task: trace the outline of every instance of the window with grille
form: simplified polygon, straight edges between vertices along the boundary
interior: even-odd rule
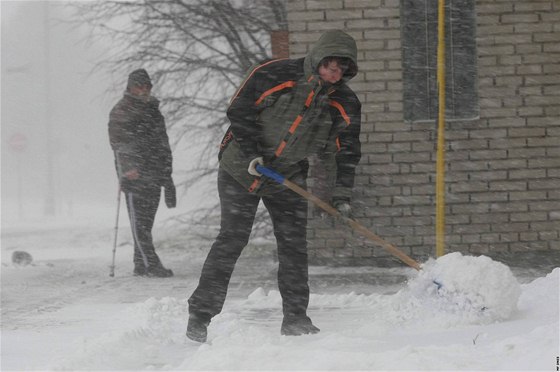
[[[404,114],[404,120],[408,122],[434,121],[438,116],[437,76],[437,41],[438,0],[401,0],[401,22]],[[473,120],[479,118],[479,107],[477,86],[476,17],[475,0],[447,0],[445,8],[446,76],[446,120]]]

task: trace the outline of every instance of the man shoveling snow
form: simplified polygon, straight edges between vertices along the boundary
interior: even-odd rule
[[[261,198],[273,221],[274,232],[277,239],[279,260],[278,283],[282,297],[284,318],[280,332],[285,335],[299,335],[320,332],[307,315],[309,299],[307,245],[306,241],[307,201],[291,191],[272,182],[257,171],[257,165],[271,166],[287,175],[294,182],[304,186],[307,178],[308,157],[315,154],[322,156],[334,156],[337,166],[336,185],[332,202],[346,217],[350,215],[350,196],[354,182],[355,168],[361,157],[359,140],[361,105],[357,97],[345,83],[357,74],[357,49],[355,39],[341,31],[335,30],[324,33],[306,58],[265,61],[253,67],[233,98],[227,112],[231,125],[221,143],[218,182],[222,216],[220,232],[206,259],[198,286],[189,300],[189,321],[186,335],[194,341],[205,342],[210,320],[222,311],[230,278],[237,260],[248,241],[259,202]]]

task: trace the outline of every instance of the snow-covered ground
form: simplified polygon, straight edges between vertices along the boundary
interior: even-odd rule
[[[559,350],[559,268],[534,276],[513,272],[493,261],[465,261],[466,257],[452,256],[443,268],[462,268],[448,273],[434,261],[422,276],[408,268],[342,267],[311,267],[310,272],[311,297],[309,315],[322,332],[313,336],[288,337],[280,335],[281,299],[276,287],[273,247],[248,248],[236,268],[224,310],[210,325],[208,344],[195,344],[184,337],[188,313],[187,298],[195,287],[208,246],[155,228],[155,234],[161,260],[177,274],[168,279],[133,278],[128,228],[121,227],[114,279],[108,276],[112,245],[111,222],[69,227],[54,224],[2,228],[1,298],[2,302],[1,370],[424,370],[557,370]],[[467,291],[474,288],[482,291],[490,308],[482,310],[476,301],[465,302],[452,290]],[[10,262],[14,250],[23,250],[33,254],[33,265],[18,268]],[[432,273],[439,277],[446,292],[443,297],[427,276]],[[472,280],[464,282],[454,280],[470,276]]]

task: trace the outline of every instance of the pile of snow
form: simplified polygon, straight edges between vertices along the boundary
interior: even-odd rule
[[[538,278],[530,283],[522,285],[522,293],[518,302],[518,308],[521,315],[541,319],[549,318],[558,322],[560,318],[559,314],[560,298],[560,268],[556,267],[551,273],[544,277]]]
[[[558,350],[558,306],[543,306],[547,303],[558,304],[558,268],[550,274],[523,286],[517,316],[507,321],[484,325],[465,325],[458,322],[437,327],[432,314],[417,307],[396,307],[404,304],[404,297],[413,293],[409,288],[393,295],[348,293],[342,294],[311,294],[310,315],[322,332],[312,336],[292,337],[280,336],[279,331],[282,318],[281,297],[278,291],[259,288],[243,299],[230,299],[221,314],[214,318],[209,328],[209,341],[205,344],[190,342],[184,335],[188,313],[187,300],[168,297],[159,299],[153,298],[132,305],[115,314],[121,325],[106,334],[83,335],[53,361],[48,369],[61,370],[360,370],[484,370],[545,369],[555,362],[551,358]],[[403,322],[416,309],[416,318]],[[439,318],[446,314],[440,309]]]
[[[548,370],[555,368],[559,347],[559,270],[520,286],[505,266],[483,257],[474,258],[453,254],[428,262],[420,273],[405,268],[392,273],[372,268],[373,275],[410,276],[409,283],[391,284],[363,292],[365,282],[354,282],[354,278],[364,275],[364,268],[347,268],[331,273],[329,268],[319,274],[340,276],[340,284],[324,293],[312,292],[308,315],[321,330],[320,334],[297,337],[281,336],[282,300],[279,291],[260,288],[269,278],[257,278],[252,270],[254,261],[240,261],[241,268],[231,288],[223,311],[213,319],[208,331],[208,343],[200,344],[188,340],[185,335],[188,313],[187,297],[195,289],[205,255],[202,249],[181,249],[172,244],[162,252],[176,273],[174,278],[152,279],[133,277],[122,269],[114,279],[107,276],[112,240],[112,233],[63,230],[14,236],[11,240],[3,240],[2,265],[9,263],[12,250],[38,246],[42,248],[32,252],[37,266],[2,266],[2,370],[378,370]],[[117,249],[117,268],[130,265],[131,249]],[[438,291],[433,278],[443,285]]]
[[[432,259],[425,263],[417,277],[409,281],[408,286],[397,296],[396,303],[402,308],[409,307],[416,313],[421,312],[425,315],[429,313],[448,316],[448,322],[457,322],[471,324],[482,324],[509,319],[517,309],[517,305],[521,292],[520,286],[509,267],[484,256],[463,256],[459,251],[442,256],[436,260]]]
[[[104,321],[110,330],[94,336],[84,335],[81,340],[73,345],[70,352],[62,353],[54,357],[52,363],[46,370],[106,370],[119,371],[153,369],[174,370],[173,365],[181,363],[185,349],[186,341],[185,333],[188,315],[188,306],[187,299],[179,299],[170,297],[156,298],[152,297],[143,302],[134,304],[113,315],[113,317]]]

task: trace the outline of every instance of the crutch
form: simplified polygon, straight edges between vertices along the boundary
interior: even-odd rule
[[[120,212],[121,196],[121,191],[120,184],[118,189],[117,204],[117,208],[115,225],[114,230],[114,237],[112,253],[112,263],[110,267],[110,277],[114,277],[115,265],[115,259],[117,243],[118,231],[119,216]]]

